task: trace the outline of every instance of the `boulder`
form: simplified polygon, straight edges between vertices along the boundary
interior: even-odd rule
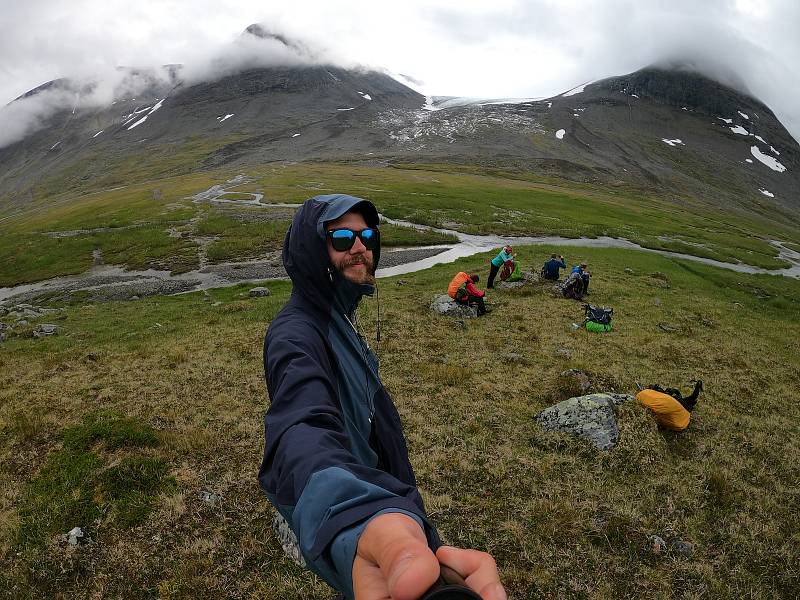
[[[612,449],[619,440],[619,430],[616,422],[615,405],[633,399],[632,396],[612,393],[595,393],[578,397],[572,397],[542,411],[536,415],[537,422],[545,429],[553,431],[563,431],[579,437],[590,442],[599,449]]]
[[[436,313],[445,316],[454,317],[462,319],[477,318],[478,316],[476,307],[457,303],[446,294],[435,296],[429,308]]]
[[[1,332],[0,333],[0,343],[2,343],[6,341],[7,340],[7,336],[5,333]]]
[[[269,289],[265,287],[256,287],[249,290],[249,297],[262,297],[269,296],[271,293]]]
[[[272,528],[285,554],[300,567],[305,568],[306,563],[300,551],[297,538],[287,522],[280,513],[276,513],[272,521]]]

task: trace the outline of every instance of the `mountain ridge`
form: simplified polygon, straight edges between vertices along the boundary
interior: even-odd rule
[[[755,98],[694,72],[648,67],[629,74],[592,82],[548,99],[473,101],[436,107],[432,101],[382,71],[321,65],[275,66],[247,70],[190,86],[179,79],[180,68],[173,65],[166,83],[146,71],[131,71],[129,77],[158,82],[134,98],[124,98],[104,107],[63,110],[49,118],[46,127],[0,150],[0,205],[25,203],[54,173],[62,175],[68,189],[114,167],[114,162],[137,156],[147,148],[156,153],[194,139],[209,148],[198,158],[196,169],[280,161],[372,161],[385,164],[419,162],[503,168],[575,181],[641,186],[674,201],[689,198],[767,214],[771,207],[795,214],[800,206],[800,147],[768,107]],[[264,28],[245,32],[292,45]]]

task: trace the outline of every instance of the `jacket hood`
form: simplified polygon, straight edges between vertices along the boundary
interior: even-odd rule
[[[284,266],[294,285],[294,291],[322,308],[330,307],[335,296],[345,303],[343,307],[347,313],[355,306],[363,294],[372,294],[373,286],[354,284],[340,275],[330,261],[325,234],[325,224],[340,217],[355,207],[363,214],[368,227],[378,227],[379,219],[376,207],[369,200],[342,194],[316,196],[306,201],[296,212],[285,239],[282,255]],[[374,266],[377,270],[380,256],[380,247],[373,251]]]

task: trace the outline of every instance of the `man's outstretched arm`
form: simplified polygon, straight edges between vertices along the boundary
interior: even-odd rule
[[[376,517],[370,521],[360,538],[353,566],[353,588],[356,600],[417,600],[436,582],[440,574],[440,565],[445,565],[460,575],[471,589],[480,594],[483,600],[506,600],[507,596],[500,581],[494,559],[488,553],[445,546],[439,548],[435,555],[429,548],[423,531],[414,519],[399,513],[387,513]]]

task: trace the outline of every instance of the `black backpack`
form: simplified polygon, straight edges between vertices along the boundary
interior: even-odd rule
[[[605,325],[609,325],[611,322],[613,314],[613,308],[597,307],[590,304],[584,304],[585,312],[585,320]]]

